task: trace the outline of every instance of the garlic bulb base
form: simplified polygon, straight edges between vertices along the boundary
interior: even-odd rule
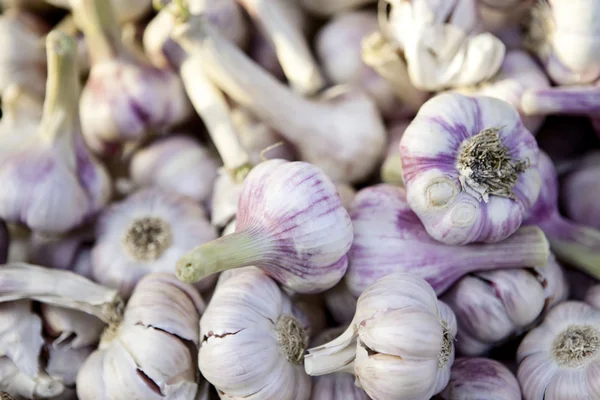
[[[154,261],[158,259],[165,250],[171,246],[172,242],[172,233],[169,224],[165,221],[156,217],[143,217],[133,221],[127,230],[123,239],[123,244],[129,255],[138,261]]]
[[[596,358],[600,353],[600,331],[595,326],[587,325],[572,325],[556,337],[553,343],[553,356],[558,365],[562,367],[575,368],[583,366],[590,359]]]
[[[278,340],[287,360],[292,363],[298,364],[302,363],[308,337],[307,332],[302,325],[300,321],[291,315],[281,315],[275,325],[275,330],[278,336]]]

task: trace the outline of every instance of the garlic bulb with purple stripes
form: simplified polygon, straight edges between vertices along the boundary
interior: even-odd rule
[[[538,197],[541,181],[537,168],[538,148],[534,137],[523,125],[515,109],[503,101],[488,97],[467,97],[457,94],[440,94],[424,104],[415,118],[405,131],[400,143],[400,152],[408,203],[433,238],[447,244],[464,244],[476,242],[492,243],[505,239],[515,232]]]

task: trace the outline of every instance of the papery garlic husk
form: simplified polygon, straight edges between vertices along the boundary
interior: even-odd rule
[[[473,273],[464,277],[440,298],[453,309],[459,328],[456,345],[457,353],[469,356],[479,356],[511,338],[529,329],[550,309],[568,297],[568,285],[560,266],[551,255],[547,265],[534,270],[524,269],[511,269]]]
[[[454,357],[453,341],[457,331],[454,314],[447,305],[437,300],[435,292],[427,282],[411,274],[396,273],[381,279],[372,285],[359,297],[355,316],[347,330],[337,338],[323,345],[308,350],[305,356],[305,369],[309,375],[317,376],[339,371],[352,372],[356,375],[356,382],[372,398],[383,400],[401,399],[412,400],[428,399],[442,390],[448,382]]]
[[[172,70],[154,68],[148,61],[137,57],[123,44],[119,27],[109,0],[74,0],[74,16],[84,33],[90,50],[91,68],[89,77],[81,95],[80,108],[83,135],[92,150],[100,155],[112,155],[120,151],[124,142],[135,142],[143,139],[151,131],[155,133],[163,133],[170,127],[181,122],[191,114],[191,108],[180,80]]]
[[[136,151],[133,155],[129,166],[130,176],[134,184],[139,187],[154,186],[167,191],[187,196],[199,202],[205,202],[211,195],[214,181],[217,175],[218,163],[206,148],[193,138],[181,135],[170,135]]]
[[[375,2],[375,0],[330,0],[326,1],[312,0],[300,0],[300,4],[309,11],[317,16],[328,17],[337,14]]]
[[[65,232],[77,226],[93,216],[110,198],[110,182],[106,170],[89,152],[81,135],[77,107],[79,92],[75,43],[73,39],[60,31],[53,31],[47,37],[47,48],[49,69],[47,91],[42,119],[35,134],[23,135],[3,135],[0,168],[0,184],[13,190],[3,191],[0,197],[0,215],[8,221],[22,223],[33,229],[48,232]]]
[[[47,346],[48,356],[48,363],[46,367],[47,373],[54,378],[60,378],[67,387],[65,389],[65,393],[69,389],[73,390],[76,382],[77,374],[87,358],[95,349],[95,346],[89,346],[76,349],[67,347],[58,347],[50,345],[51,346]],[[76,398],[73,392],[71,398]]]
[[[0,55],[0,94],[4,95],[5,90],[12,84],[18,84],[38,95],[43,95],[46,84],[46,75],[47,61],[44,49],[44,36],[49,30],[47,23],[34,14],[17,9],[8,9],[3,12],[0,18],[0,46],[3,50]]]
[[[544,72],[530,55],[521,50],[513,50],[507,52],[499,72],[490,79],[475,87],[456,89],[457,92],[468,95],[477,95],[493,97],[507,102],[517,109],[524,125],[534,136],[544,121],[544,116],[528,116],[521,108],[521,100],[524,93],[530,89],[545,89],[550,87],[550,83]]]
[[[198,323],[200,316],[204,309],[204,304],[196,289],[177,280],[174,276],[164,273],[154,273],[144,277],[138,284],[128,303],[122,320],[108,327],[104,333],[98,349],[87,358],[77,377],[77,394],[80,400],[90,400],[165,399],[192,399],[198,393],[197,369],[195,359],[199,338]]]
[[[523,227],[502,242],[490,244],[472,244],[461,246],[452,246],[443,244],[431,238],[407,202],[405,188],[389,185],[378,185],[360,190],[350,211],[355,234],[352,248],[349,254],[349,267],[344,279],[352,293],[357,297],[370,285],[379,279],[394,272],[402,272],[414,274],[426,280],[439,295],[448,289],[464,275],[477,271],[511,268],[542,266],[546,265],[549,255],[548,242],[540,229],[535,227]]]
[[[597,0],[545,0],[539,2],[532,8],[530,19],[528,23],[528,31],[524,46],[536,53],[544,65],[547,73],[554,82],[562,85],[590,83],[600,78],[600,29],[596,23],[600,11]]]
[[[541,178],[537,170],[538,148],[534,137],[523,125],[516,110],[504,101],[485,96],[469,97],[453,93],[437,95],[425,104],[405,131],[400,142],[400,153],[408,203],[433,238],[447,244],[464,244],[476,242],[493,243],[507,238],[517,230],[540,194]],[[485,162],[478,161],[485,154]]]
[[[441,400],[464,400],[475,399],[498,400],[522,400],[521,393],[518,381],[508,368],[498,361],[487,358],[464,358],[456,358],[452,366],[450,378],[448,385],[439,396]]]
[[[551,310],[540,326],[529,332],[522,341],[517,352],[517,360],[519,363],[518,376],[524,399],[569,400],[598,398],[599,386],[598,372],[600,368],[600,311],[582,302],[569,301],[561,304]]]
[[[295,307],[287,295],[262,271],[244,268],[243,272],[237,273],[218,286],[207,308],[200,321],[200,335],[202,342],[198,358],[200,371],[205,378],[216,387],[222,399],[267,400],[308,400],[310,396],[311,380],[302,367],[302,360],[310,332],[310,326],[305,318]]]
[[[411,1],[387,1],[391,4],[390,14],[381,26],[383,34],[395,43],[403,51],[412,85],[421,90],[437,91],[445,88],[467,86],[482,82],[492,77],[499,69],[505,54],[505,45],[489,32],[482,32],[478,23],[476,0],[464,0],[439,2],[431,0]]]
[[[343,280],[332,288],[324,292],[325,303],[330,314],[337,323],[343,324],[347,324],[353,319],[356,309],[357,299],[349,290],[344,280]]]
[[[152,0],[129,0],[125,1],[121,0],[110,0],[110,4],[114,11],[115,16],[120,24],[122,24],[135,21],[147,15],[152,9]],[[76,8],[79,0],[44,0],[47,2],[55,6],[69,9]]]
[[[319,168],[304,162],[290,162],[283,160],[268,160],[253,168],[244,181],[236,219],[236,232],[200,246],[179,259],[176,266],[177,276],[183,280],[193,282],[213,273],[233,268],[253,265],[262,269],[275,280],[295,292],[308,293],[321,292],[335,285],[345,273],[348,261],[347,256],[353,238],[352,223],[332,182]]]
[[[198,244],[207,242],[217,237],[215,229],[209,223],[203,207],[191,198],[155,188],[147,188],[132,194],[123,201],[112,205],[103,211],[96,225],[96,242],[92,251],[93,275],[95,280],[117,290],[125,297],[129,297],[136,283],[145,275],[152,272],[173,272],[176,260]],[[200,282],[200,288],[207,289],[214,283],[216,275]]]
[[[388,140],[386,157],[380,169],[380,175],[383,182],[400,186],[404,186],[401,157],[398,150],[400,141],[406,129],[410,123],[410,120],[399,120],[390,125],[388,129]]]
[[[275,129],[291,143],[296,146],[302,159],[312,163],[321,168],[335,181],[355,182],[366,178],[377,164],[384,147],[385,135],[383,123],[374,102],[363,93],[347,86],[337,86],[329,89],[317,99],[306,99],[294,93],[263,70],[241,51],[230,43],[202,16],[198,16],[176,29],[173,34],[176,39],[188,52],[202,59],[202,67],[207,76],[233,100],[253,113],[267,124]]]
[[[75,350],[84,348],[98,343],[100,336],[106,325],[99,319],[92,315],[76,310],[44,304],[41,305],[40,313],[43,319],[45,333],[52,338],[51,346],[56,349],[71,349]]]
[[[74,272],[87,278],[92,279],[90,254],[94,239],[94,235],[92,231],[82,231],[66,236],[59,237],[42,235],[34,232],[29,238],[28,255],[28,260],[32,263],[46,266],[52,268],[69,270]]]
[[[593,152],[586,155],[584,159],[580,160],[575,170],[569,173],[561,180],[560,191],[560,199],[567,216],[578,223],[600,229],[600,207],[597,203],[598,195],[600,195],[600,186],[597,180],[600,173],[600,152]]]
[[[9,232],[4,221],[0,219],[0,264],[6,263],[8,256],[10,243],[10,239]]]
[[[57,377],[55,378],[43,372],[34,377],[28,376],[19,370],[13,362],[8,357],[0,357],[0,390],[19,400],[22,399],[36,399],[55,398],[66,390],[61,378]]]

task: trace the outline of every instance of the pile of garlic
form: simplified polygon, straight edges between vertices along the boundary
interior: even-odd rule
[[[101,400],[162,399],[185,400],[468,400],[543,400],[600,399],[600,217],[598,167],[600,144],[600,57],[599,0],[0,0],[0,245],[0,399]]]

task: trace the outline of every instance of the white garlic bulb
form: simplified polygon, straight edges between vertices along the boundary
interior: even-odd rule
[[[306,400],[310,397],[311,379],[304,371],[302,364],[304,351],[308,343],[309,329],[308,323],[295,307],[289,297],[267,276],[261,270],[250,268],[243,268],[218,286],[200,322],[200,333],[202,341],[199,354],[199,366],[203,376],[217,388],[222,399],[267,400]]]
[[[42,372],[36,376],[32,377],[20,371],[14,363],[8,357],[0,357],[0,390],[17,399],[45,399],[54,398],[64,392],[65,388],[62,379],[52,377],[46,373]]]

